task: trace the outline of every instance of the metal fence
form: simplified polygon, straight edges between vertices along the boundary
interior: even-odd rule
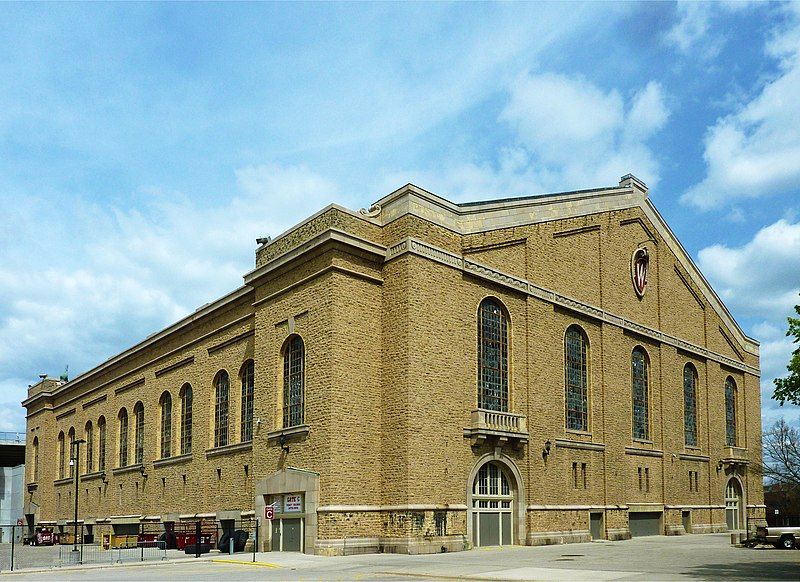
[[[35,568],[44,569],[81,564],[116,564],[128,562],[162,561],[171,558],[194,556],[198,557],[211,552],[226,554],[245,554],[255,562],[258,543],[258,518],[239,520],[189,520],[172,523],[151,522],[138,524],[135,533],[116,535],[107,534],[91,535],[91,531],[79,525],[77,539],[71,527],[67,526],[62,532],[51,532],[44,538],[31,533],[29,527],[13,524],[0,526],[11,531],[11,542],[0,544],[0,571],[10,571]]]

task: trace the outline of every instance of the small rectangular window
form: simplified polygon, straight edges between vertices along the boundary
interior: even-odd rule
[[[641,491],[643,487],[642,474],[642,468],[640,467],[638,467],[638,482],[639,490]]]
[[[447,516],[446,512],[434,512],[435,531],[437,536],[447,536]]]
[[[584,490],[587,489],[587,466],[586,462],[581,464],[582,482],[582,487]]]
[[[578,487],[578,466],[577,462],[573,462],[572,465],[572,472],[573,488],[577,489]]]
[[[649,468],[645,468],[645,474],[646,492],[650,492],[650,485]]]

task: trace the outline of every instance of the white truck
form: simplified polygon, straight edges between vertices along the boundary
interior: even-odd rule
[[[776,526],[770,526],[766,527],[758,527],[756,534],[758,541],[763,540],[767,543],[773,544],[776,548],[789,549],[800,547],[800,527]]]

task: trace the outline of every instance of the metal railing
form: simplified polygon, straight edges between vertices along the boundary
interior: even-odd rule
[[[6,444],[10,443],[21,444],[25,444],[26,440],[26,433],[22,432],[18,432],[0,431],[0,444]]]

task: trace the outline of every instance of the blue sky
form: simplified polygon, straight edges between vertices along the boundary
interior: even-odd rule
[[[784,334],[800,285],[800,4],[752,2],[680,3],[436,3],[133,4],[0,4],[0,390],[0,430],[24,430],[24,389],[43,371],[57,376],[68,363],[74,376],[241,284],[241,275],[253,266],[256,236],[274,236],[330,202],[361,208],[409,181],[457,202],[613,185],[629,171],[647,182],[654,202],[744,329],[762,342],[763,412],[766,424],[783,415],[797,423],[800,409],[771,403],[772,378],[783,374],[792,347]]]

